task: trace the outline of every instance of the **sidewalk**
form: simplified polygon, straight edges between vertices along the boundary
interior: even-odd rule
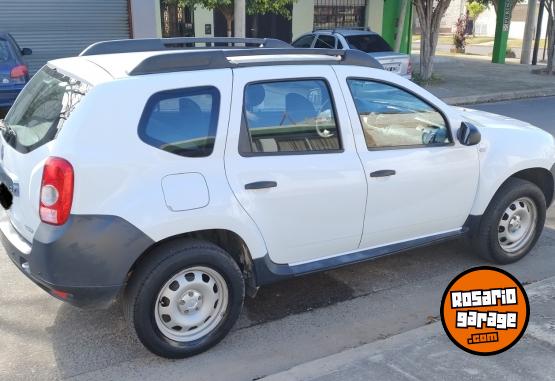
[[[354,381],[381,380],[435,380],[458,379],[487,380],[551,380],[555,379],[555,276],[526,287],[531,305],[531,318],[525,335],[513,348],[499,355],[487,357],[470,355],[456,347],[446,336],[439,322],[352,349],[327,357],[300,365],[287,371],[264,378],[264,381],[300,381],[317,380],[321,381],[344,380]]]
[[[531,70],[538,67],[517,64],[510,62],[504,65],[491,63],[489,57],[465,57],[435,56],[434,61],[434,76],[438,77],[439,81],[424,87],[441,99],[450,104],[456,105],[488,102],[524,98],[555,95],[555,76],[551,76],[532,74]],[[419,71],[419,58],[416,54],[412,58],[415,71]]]

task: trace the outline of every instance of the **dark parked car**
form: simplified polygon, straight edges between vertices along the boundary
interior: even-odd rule
[[[32,54],[31,49],[25,48],[21,49],[13,37],[8,33],[0,32],[0,108],[4,108],[11,107],[17,96],[29,79],[29,73],[28,68],[23,59],[23,56]]]

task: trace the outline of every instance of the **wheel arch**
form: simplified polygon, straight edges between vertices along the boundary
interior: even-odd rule
[[[534,184],[540,188],[544,194],[546,201],[547,208],[549,207],[553,201],[555,184],[554,176],[552,172],[544,168],[530,168],[522,170],[517,172],[508,178],[517,178],[528,181]],[[502,185],[508,180],[507,178]]]
[[[188,232],[168,237],[153,244],[144,251],[135,261],[132,265],[127,275],[127,281],[131,277],[133,272],[139,267],[144,260],[158,248],[169,242],[192,240],[202,240],[213,243],[229,253],[239,266],[243,274],[248,294],[255,292],[256,288],[252,254],[246,242],[240,235],[233,231],[225,229],[207,229]]]

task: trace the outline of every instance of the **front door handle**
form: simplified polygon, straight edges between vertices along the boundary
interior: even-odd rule
[[[372,172],[370,173],[370,177],[375,178],[382,177],[386,177],[393,176],[397,173],[396,172],[395,170],[380,170],[378,171]]]
[[[277,187],[277,182],[273,181],[259,181],[257,182],[249,183],[245,185],[245,189],[248,190],[264,189]]]

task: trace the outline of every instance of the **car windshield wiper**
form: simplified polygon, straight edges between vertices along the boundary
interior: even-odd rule
[[[7,123],[6,123],[4,119],[0,119],[0,130],[2,130],[5,136],[6,140],[7,140],[8,137],[11,137],[15,139],[17,138],[17,133],[13,127],[12,127]]]

